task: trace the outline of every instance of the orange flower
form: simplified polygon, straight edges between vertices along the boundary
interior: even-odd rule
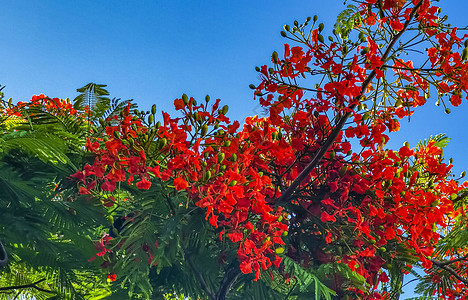
[[[174,179],[174,185],[176,190],[182,190],[186,189],[189,185],[187,181],[180,177],[178,177]]]

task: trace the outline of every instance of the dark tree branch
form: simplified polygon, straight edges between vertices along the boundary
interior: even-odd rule
[[[184,253],[185,259],[187,262],[190,268],[199,282],[203,290],[211,300],[216,300],[216,298],[209,288],[203,276],[196,268],[191,259],[190,253],[189,253],[187,249],[183,246]]]
[[[467,254],[463,256],[458,258],[446,261],[442,261],[436,260],[437,261],[439,265],[445,265],[443,266],[448,265],[459,261],[463,261],[467,259],[468,259],[468,254]]]
[[[6,265],[8,261],[8,256],[6,251],[3,245],[0,240],[0,268]]]
[[[452,268],[447,265],[447,262],[442,262],[435,259],[431,259],[431,262],[438,267],[449,272],[452,275],[458,280],[466,285],[468,285],[468,280],[464,278],[460,275]]]
[[[357,104],[353,104],[349,107],[349,111],[341,118],[339,120],[327,139],[320,149],[315,155],[312,160],[291,184],[287,190],[283,193],[279,199],[279,203],[284,202],[294,193],[296,189],[302,182],[318,164],[335,141],[352,112]],[[397,34],[393,36],[381,59],[384,63],[386,61],[394,45],[401,36],[407,29],[417,10],[422,4],[423,0],[420,0],[416,6],[412,10],[408,19],[405,23],[403,29]],[[356,102],[359,102],[363,96],[370,83],[376,77],[376,71],[372,70],[371,72],[362,84],[360,95],[355,98]]]
[[[37,286],[37,284],[41,283],[42,282],[46,280],[44,278],[33,283],[22,285],[11,286],[5,287],[0,287],[0,291],[5,290],[11,290],[29,288],[33,288],[40,291],[47,293],[56,293],[53,291],[44,289]]]
[[[232,264],[227,270],[220,284],[220,286],[217,293],[216,294],[216,300],[225,300],[228,293],[232,286],[236,281],[241,272],[238,264]]]

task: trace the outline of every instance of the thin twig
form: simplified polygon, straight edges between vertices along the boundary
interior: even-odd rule
[[[462,282],[466,285],[468,285],[468,280],[464,278],[455,271],[454,269],[435,259],[431,259],[431,262],[438,267],[449,272],[451,274],[458,280]]]
[[[466,260],[468,258],[468,254],[467,254],[463,256],[458,258],[446,261],[441,261],[437,260],[437,261],[439,264],[440,265],[445,265],[443,266],[447,265],[460,261]]]
[[[5,287],[0,287],[0,290],[9,290],[18,289],[29,288],[33,288],[43,292],[50,293],[56,293],[53,291],[44,289],[37,286],[37,284],[41,283],[42,282],[46,280],[44,278],[33,283],[22,285],[11,286]]]

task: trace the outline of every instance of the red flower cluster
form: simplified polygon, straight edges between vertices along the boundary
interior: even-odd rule
[[[116,116],[107,121],[119,122],[114,126],[107,126],[106,131],[106,141],[99,137],[95,140],[88,139],[86,143],[87,149],[96,154],[96,159],[92,165],[86,165],[83,171],[79,171],[71,175],[71,177],[78,179],[81,184],[79,188],[80,194],[90,194],[90,191],[98,188],[102,191],[110,192],[114,191],[118,182],[125,182],[130,185],[137,176],[137,181],[136,186],[140,189],[149,189],[151,185],[149,172],[156,172],[157,169],[147,167],[145,152],[142,145],[139,141],[138,137],[147,133],[148,129],[142,125],[141,121],[129,114],[130,104],[125,109],[121,120]]]
[[[361,286],[348,286],[346,292],[352,292],[361,299],[384,299],[376,288],[390,279],[384,270],[402,255],[410,256],[428,270],[432,265],[430,257],[440,236],[439,229],[452,227],[454,217],[465,212],[453,208],[453,200],[468,186],[450,178],[451,165],[443,162],[441,149],[431,140],[414,148],[405,145],[396,151],[383,150],[391,132],[400,130],[399,119],[412,114],[415,108],[425,104],[431,84],[442,95],[451,94],[449,100],[455,106],[459,105],[463,94],[467,92],[468,65],[453,48],[460,45],[463,38],[456,37],[456,28],[448,32],[434,30],[438,25],[437,9],[426,0],[384,0],[380,7],[377,0],[368,0],[360,6],[359,16],[363,21],[362,26],[388,30],[396,39],[415,18],[427,40],[433,39],[441,46],[428,49],[432,77],[441,80],[431,82],[422,70],[414,67],[412,61],[389,57],[392,48],[387,51],[370,38],[365,39],[349,53],[346,44],[338,42],[325,43],[320,33],[323,28],[314,29],[303,47],[285,46],[284,57],[273,56],[273,69],[263,65],[259,70],[263,81],[254,89],[261,105],[269,111],[268,118],[248,117],[241,128],[238,122],[231,123],[226,116],[227,107],[219,108],[219,99],[211,105],[207,102],[200,104],[186,96],[174,101],[175,108],[183,114],[176,119],[163,112],[163,124],[145,123],[138,117],[132,115],[128,107],[121,118],[114,118],[115,125],[107,126],[105,138],[87,141],[86,147],[97,156],[95,162],[73,175],[80,183],[80,194],[91,194],[95,191],[113,192],[120,181],[130,184],[137,178],[136,188],[149,189],[152,176],[169,182],[177,190],[186,190],[189,200],[206,211],[206,218],[212,226],[221,228],[219,239],[227,238],[239,246],[237,253],[244,273],[255,272],[257,280],[261,271],[274,265],[280,269],[282,251],[307,269],[330,263],[345,264],[366,282]],[[318,77],[323,84],[307,91],[299,86],[299,79],[310,75]],[[398,82],[388,90],[377,92],[382,81],[392,77]],[[351,140],[361,147],[356,153],[351,150]],[[107,240],[102,240],[98,248],[103,254]],[[402,267],[405,273],[412,266],[409,262]],[[384,97],[383,104],[372,99]],[[150,247],[146,251],[153,262]],[[391,92],[394,100],[386,101]],[[292,192],[287,194],[291,186],[296,186]]]

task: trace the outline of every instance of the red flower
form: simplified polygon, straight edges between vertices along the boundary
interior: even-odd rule
[[[142,179],[138,182],[136,183],[136,187],[139,189],[143,189],[148,190],[151,186],[151,182],[149,181],[144,177],[142,177]]]
[[[186,189],[189,185],[187,181],[180,177],[178,177],[174,179],[174,185],[176,190],[182,190]]]
[[[114,282],[115,280],[116,282],[116,278],[117,278],[116,274],[109,274],[107,275],[108,281]]]

